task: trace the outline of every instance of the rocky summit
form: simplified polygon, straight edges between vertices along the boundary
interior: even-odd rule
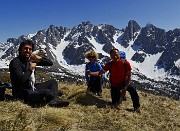
[[[50,25],[49,28],[37,31],[36,33],[27,35],[28,36],[23,35],[18,38],[9,38],[6,43],[1,43],[0,46],[0,68],[8,68],[9,61],[18,55],[18,48],[20,43],[25,39],[31,39],[36,45],[36,49],[42,48],[42,47],[46,49],[48,56],[55,64],[51,67],[45,67],[46,71],[55,75],[59,77],[67,77],[77,79],[79,78],[84,79],[84,71],[86,60],[84,55],[85,51],[94,50],[99,54],[99,63],[104,64],[110,60],[109,55],[109,51],[114,48],[125,51],[127,55],[127,58],[130,62],[133,68],[132,72],[133,76],[133,82],[143,89],[150,90],[154,90],[161,94],[165,94],[174,98],[179,99],[180,97],[180,51],[180,29],[174,29],[167,31],[163,29],[157,27],[152,24],[148,24],[144,27],[142,27],[134,20],[130,20],[125,28],[119,29],[112,25],[104,24],[95,25],[89,21],[83,22],[77,25],[72,28],[62,27],[63,26],[58,27],[54,25]]]

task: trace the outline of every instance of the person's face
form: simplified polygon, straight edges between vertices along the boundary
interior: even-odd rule
[[[28,59],[28,57],[29,59],[32,53],[32,46],[27,44],[23,46],[21,52],[21,56]]]
[[[95,60],[95,56],[91,55],[89,57],[88,55],[88,59],[90,62],[94,62]]]
[[[119,61],[120,57],[119,51],[115,50],[110,54],[111,59],[116,62]]]

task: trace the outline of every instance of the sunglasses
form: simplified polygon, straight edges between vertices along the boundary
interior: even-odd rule
[[[95,56],[88,56],[88,58],[95,58]]]

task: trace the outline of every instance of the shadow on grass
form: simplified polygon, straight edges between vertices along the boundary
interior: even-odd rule
[[[41,102],[24,102],[24,104],[26,104],[32,107],[33,108],[39,108],[43,107],[47,105],[47,102],[43,101]]]
[[[83,105],[84,106],[96,105],[98,109],[99,108],[105,108],[108,104],[109,106],[109,102],[106,101],[100,98],[98,98],[98,96],[93,95],[95,94],[90,93],[86,93],[86,94],[78,96],[76,99],[76,103],[79,104]]]
[[[32,107],[33,108],[39,108],[44,106],[48,104],[44,101],[42,101],[34,103],[26,102],[23,100],[19,99],[15,99],[12,95],[6,94],[5,95],[5,101],[8,101],[6,102],[11,101],[22,101],[22,103],[26,104]]]
[[[133,112],[135,111],[131,108],[126,108],[128,109],[124,109],[129,112]]]

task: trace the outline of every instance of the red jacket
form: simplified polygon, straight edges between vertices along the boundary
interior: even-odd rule
[[[122,59],[118,59],[120,60],[117,62],[112,61],[107,63],[103,68],[106,72],[107,71],[109,70],[110,76],[110,80],[111,86],[117,86],[126,80],[127,73],[132,69],[130,64],[126,59],[126,70],[124,67],[124,61],[123,63]]]

